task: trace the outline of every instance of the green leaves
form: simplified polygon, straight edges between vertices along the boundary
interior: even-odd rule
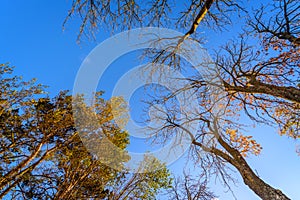
[[[118,126],[126,117],[126,107],[122,98],[116,98],[108,102],[101,98],[102,92],[96,94],[96,104],[93,108],[86,105],[81,97],[75,103],[80,109],[74,110],[80,114],[78,120],[87,120],[89,128],[75,126],[72,105],[72,98],[67,91],[61,91],[54,99],[44,95],[44,87],[33,80],[28,82],[22,81],[20,77],[15,76],[11,78],[9,76],[13,69],[6,65],[0,65],[0,105],[0,198],[57,199],[80,199],[93,198],[108,199],[119,191],[112,183],[122,188],[127,197],[142,197],[153,199],[160,188],[166,187],[169,182],[169,173],[165,166],[156,161],[152,163],[161,168],[158,172],[136,175],[130,174],[124,167],[124,163],[130,159],[125,147],[129,144],[129,134]],[[82,140],[91,139],[90,135],[94,138],[90,144],[101,154],[112,158],[110,163],[118,167],[113,169],[98,160],[96,155],[86,149]],[[100,148],[97,142],[106,136],[111,143],[119,148],[119,152],[112,153],[108,149]],[[126,184],[131,181],[139,185],[125,189]],[[82,128],[87,130],[79,135],[77,128]],[[90,136],[85,139],[85,134]],[[117,120],[113,117],[117,115]]]

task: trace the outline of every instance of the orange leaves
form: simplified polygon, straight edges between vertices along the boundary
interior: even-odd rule
[[[237,134],[237,130],[229,129],[227,129],[226,132],[226,134],[230,136],[230,141],[235,141],[236,136]]]
[[[274,108],[274,110],[273,117],[276,118],[277,122],[279,125],[279,134],[281,135],[285,135],[289,137],[295,138],[300,138],[300,134],[299,130],[300,125],[299,118],[299,114],[300,104],[294,103],[296,104],[291,104],[279,105]]]
[[[129,117],[129,112],[127,102],[122,98],[124,97],[112,97],[109,102],[113,119],[121,129],[125,127],[128,122]]]
[[[282,106],[278,107],[275,107],[275,114],[274,112],[275,117],[279,118],[280,117],[288,114],[289,112],[290,111],[286,108]]]
[[[230,142],[235,145],[235,148],[239,150],[242,155],[242,156],[246,157],[248,153],[252,153],[252,154],[256,155],[260,154],[262,148],[253,138],[252,140],[252,136],[244,136],[241,134],[239,134],[237,130],[229,129],[227,129],[226,132],[227,135],[229,135]]]

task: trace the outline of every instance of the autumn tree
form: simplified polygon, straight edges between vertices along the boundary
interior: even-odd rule
[[[285,194],[267,183],[253,171],[247,162],[247,156],[259,154],[262,148],[252,136],[247,136],[243,134],[244,125],[236,123],[239,114],[243,112],[253,121],[270,125],[275,124],[279,126],[281,133],[294,138],[299,138],[299,101],[300,97],[299,82],[299,52],[300,31],[299,27],[300,6],[298,0],[273,0],[271,5],[263,5],[258,8],[248,9],[243,5],[244,1],[207,0],[189,1],[183,7],[183,2],[157,1],[151,1],[147,4],[140,1],[117,1],[115,5],[111,0],[104,1],[92,0],[93,1],[74,0],[67,19],[77,13],[82,19],[79,34],[79,39],[82,34],[93,35],[100,25],[104,25],[111,30],[117,28],[121,30],[147,26],[159,26],[175,28],[185,33],[183,37],[178,39],[178,45],[171,53],[169,46],[167,51],[147,51],[147,56],[157,63],[167,64],[175,70],[183,70],[187,64],[176,56],[176,52],[183,42],[191,38],[202,43],[203,37],[197,29],[216,31],[224,31],[234,19],[243,23],[240,34],[217,49],[212,58],[221,84],[212,86],[220,88],[225,92],[215,100],[206,95],[209,84],[199,75],[188,77],[186,87],[178,88],[177,92],[191,90],[199,95],[200,113],[194,113],[194,118],[177,119],[176,110],[171,109],[163,111],[164,119],[160,113],[159,117],[164,123],[155,133],[158,138],[170,137],[176,132],[189,135],[192,141],[190,152],[195,161],[195,165],[199,165],[204,169],[209,169],[212,174],[217,174],[225,184],[229,185],[230,175],[227,170],[228,166],[235,168],[243,179],[245,184],[262,199],[289,199]],[[149,102],[153,105],[158,102],[166,104],[170,104],[175,95],[171,94]],[[199,130],[190,131],[183,126],[190,120],[198,121],[201,125]],[[213,107],[212,102],[219,102],[219,106],[225,111],[223,116],[215,116],[212,111]],[[207,138],[215,138],[212,143],[207,144]],[[210,153],[205,156],[199,156],[202,151]]]
[[[114,199],[137,198],[141,197],[154,198],[161,188],[168,188],[171,183],[170,175],[164,164],[150,158],[144,160],[155,165],[159,170],[148,171],[137,175],[131,174],[123,165],[130,159],[125,149],[129,143],[128,133],[118,127],[111,117],[111,103],[101,98],[101,92],[96,95],[98,102],[92,117],[97,116],[103,131],[96,130],[92,132],[102,138],[104,133],[113,144],[123,150],[123,154],[119,155],[114,162],[120,168],[114,168],[100,162],[97,157],[88,151],[83,144],[74,123],[72,104],[72,97],[66,92],[62,92],[52,99],[45,95],[44,85],[36,84],[34,80],[26,82],[17,76],[12,76],[12,67],[3,63],[0,67],[1,110],[0,117],[0,173],[0,198],[23,199],[83,199],[87,198]],[[82,112],[91,111],[90,107],[79,99],[76,103],[82,105]],[[101,149],[103,153],[109,150]]]

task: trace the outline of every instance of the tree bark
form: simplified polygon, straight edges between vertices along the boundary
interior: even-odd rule
[[[237,169],[243,179],[244,183],[255,193],[263,200],[291,200],[287,196],[280,191],[281,190],[276,189],[268,184],[255,174],[247,162],[240,153],[239,151],[232,147],[225,141],[221,137],[217,132],[217,140],[220,145],[225,149],[223,150],[214,147],[210,148],[205,147],[202,143],[198,142],[192,137],[193,141],[192,144],[200,147],[205,151],[213,154],[221,158],[226,161],[230,164]]]
[[[274,188],[268,184],[255,174],[251,168],[243,157],[240,153],[239,151],[232,147],[228,144],[220,137],[218,137],[218,141],[220,145],[224,147],[224,148],[230,155],[230,157],[226,156],[222,154],[214,153],[217,155],[221,157],[225,160],[232,164],[239,172],[242,177],[245,184],[262,199],[265,200],[290,200],[290,198],[289,198],[279,190]]]
[[[279,190],[274,188],[265,182],[257,176],[243,158],[241,160],[243,160],[244,161],[239,161],[238,165],[236,167],[241,175],[243,179],[245,184],[261,198],[261,199],[266,200],[290,200],[290,198],[289,198]]]
[[[224,81],[223,82],[225,89],[228,91],[242,92],[256,94],[254,93],[261,94],[267,94],[272,96],[281,98],[292,102],[299,103],[300,103],[300,91],[298,88],[292,87],[288,87],[280,86],[269,84],[264,83],[257,80],[253,80],[248,83],[253,84],[250,86],[235,86],[231,85]]]

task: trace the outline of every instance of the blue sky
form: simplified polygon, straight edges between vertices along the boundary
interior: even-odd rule
[[[72,89],[76,74],[83,60],[94,47],[99,43],[110,36],[108,32],[100,31],[101,35],[97,37],[97,41],[88,41],[84,40],[79,46],[76,41],[79,24],[78,18],[72,19],[67,25],[64,31],[62,29],[62,24],[69,8],[71,4],[70,0],[53,1],[49,0],[42,1],[38,0],[25,1],[21,0],[10,1],[5,0],[0,2],[0,25],[1,29],[0,46],[0,63],[10,62],[15,67],[15,74],[23,76],[25,80],[33,78],[37,78],[38,82],[50,86],[48,90],[51,96],[55,95],[61,90]],[[248,158],[251,165],[265,181],[269,183],[273,186],[281,189],[292,199],[300,199],[299,186],[300,175],[299,171],[300,167],[300,157],[295,154],[296,142],[291,139],[284,137],[278,135],[276,129],[268,127],[258,127],[249,131],[264,148],[260,156]],[[107,74],[107,78],[100,83],[99,88],[104,89],[115,81],[123,70],[139,64],[136,58],[134,60],[134,54],[130,54],[121,58],[113,64]],[[255,194],[246,187],[240,178],[236,188],[233,186],[237,199],[248,200],[258,199]],[[211,187],[222,200],[234,199],[231,194],[219,184],[212,183]],[[183,164],[182,159],[169,166],[175,172],[180,172]],[[134,149],[139,149],[139,144],[136,142]],[[123,68],[120,68],[121,63]]]

